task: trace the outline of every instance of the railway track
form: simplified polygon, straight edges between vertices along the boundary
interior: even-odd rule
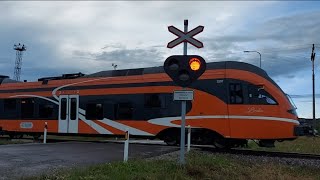
[[[219,149],[212,147],[204,146],[200,147],[198,146],[197,148],[202,151],[205,151],[213,153],[233,154],[243,155],[250,156],[257,156],[272,157],[285,158],[304,159],[320,160],[320,155],[316,154],[295,153],[288,152],[270,151],[251,150],[247,149]]]
[[[222,149],[216,148],[212,146],[202,145],[192,145],[191,148],[212,153],[231,154],[243,155],[248,156],[256,156],[269,157],[288,158],[301,159],[305,159],[320,160],[320,155],[316,154],[296,153],[289,152],[269,151],[254,150],[248,149]],[[69,141],[90,142],[94,142],[101,143],[103,142],[108,143],[106,142],[113,143],[123,143],[122,141],[104,140],[85,140],[65,139],[48,139],[47,142],[49,143],[62,142]],[[20,139],[13,139],[16,140],[33,140],[33,142],[37,142],[42,143],[43,139],[35,140],[34,140],[30,138],[22,138]],[[168,145],[153,143],[155,144],[145,142],[145,143],[141,142],[138,144],[153,145],[162,145],[166,146]],[[1,137],[0,135],[0,139],[4,139],[9,140],[11,139],[8,137]],[[134,140],[129,143],[135,144],[136,143]]]

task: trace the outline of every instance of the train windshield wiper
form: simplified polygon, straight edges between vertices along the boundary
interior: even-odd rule
[[[293,109],[297,109],[297,108],[294,102],[289,94],[286,94],[287,98],[288,98],[291,105]]]

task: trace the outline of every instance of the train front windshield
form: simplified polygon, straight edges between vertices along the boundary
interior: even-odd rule
[[[298,116],[296,112],[297,107],[296,106],[293,101],[290,95],[288,94],[286,94],[287,97],[291,105],[291,109],[289,111],[297,116]]]

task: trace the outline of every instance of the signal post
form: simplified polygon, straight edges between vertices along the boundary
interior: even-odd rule
[[[168,75],[174,82],[176,84],[182,87],[182,90],[178,91],[174,91],[174,100],[179,100],[182,102],[181,115],[181,120],[180,159],[179,163],[184,166],[185,160],[184,156],[185,152],[185,130],[186,100],[193,100],[193,91],[185,90],[191,83],[195,81],[205,72],[206,68],[206,64],[205,60],[201,57],[197,55],[187,55],[187,43],[191,44],[198,48],[203,48],[203,43],[192,37],[203,31],[204,26],[199,26],[188,32],[188,20],[184,20],[184,32],[180,31],[180,30],[173,26],[168,27],[168,31],[172,33],[179,37],[168,43],[167,47],[172,48],[183,42],[184,44],[183,51],[183,55],[175,55],[168,57],[164,63],[164,70]]]

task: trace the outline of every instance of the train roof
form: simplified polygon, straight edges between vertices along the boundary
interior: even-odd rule
[[[4,75],[0,75],[0,84],[15,83],[20,82],[9,78],[9,76]]]
[[[79,73],[69,74],[63,74],[62,76],[48,77],[39,78],[38,81],[43,81],[56,80],[67,79],[84,78],[105,77],[110,77],[127,76],[138,75],[149,74],[164,73],[164,71],[163,66],[160,66],[156,67],[140,68],[132,69],[112,70],[102,71],[86,75],[80,72]],[[224,61],[220,62],[211,62],[207,63],[207,69],[236,69],[248,71],[255,73],[259,75],[268,79],[268,77],[267,73],[263,70],[253,65],[246,63],[242,62],[230,61]]]
[[[64,74],[60,76],[48,77],[39,78],[38,81],[41,81],[46,83],[49,81],[54,80],[69,79],[82,78],[105,77],[129,76],[135,75],[152,74],[160,73],[164,73],[164,71],[163,66],[160,66],[156,67],[140,68],[132,69],[112,70],[102,71],[86,75],[80,72],[78,73],[68,74]],[[232,61],[222,61],[220,62],[211,62],[207,63],[207,69],[213,70],[214,69],[236,69],[243,70],[255,73],[265,78],[270,80],[270,78],[265,71],[251,64],[246,63],[242,62]],[[9,78],[9,76],[1,75],[0,76],[0,84],[14,83],[18,83],[21,81],[17,81]]]
[[[101,71],[96,73],[90,74],[83,76],[88,78],[95,77],[108,77],[125,76],[138,75],[149,74],[164,73],[164,71],[163,66],[159,66],[157,67],[141,68],[133,69],[113,70],[105,71]],[[242,62],[230,61],[223,61],[221,62],[211,62],[207,63],[207,69],[236,69],[243,70],[255,73],[263,77],[268,77],[267,73],[263,70],[253,65],[246,63]]]
[[[222,61],[220,62],[211,62],[207,63],[207,70],[210,69],[210,70],[219,69],[234,69],[248,71],[256,74],[268,80],[281,90],[284,93],[281,89],[268,75],[264,70],[258,67],[248,63],[235,61]],[[164,73],[164,69],[162,65],[157,67],[141,68],[133,69],[113,70],[105,71],[101,71],[96,73],[90,74],[83,76],[84,78],[103,77],[110,77],[125,76],[138,75],[149,74]]]

